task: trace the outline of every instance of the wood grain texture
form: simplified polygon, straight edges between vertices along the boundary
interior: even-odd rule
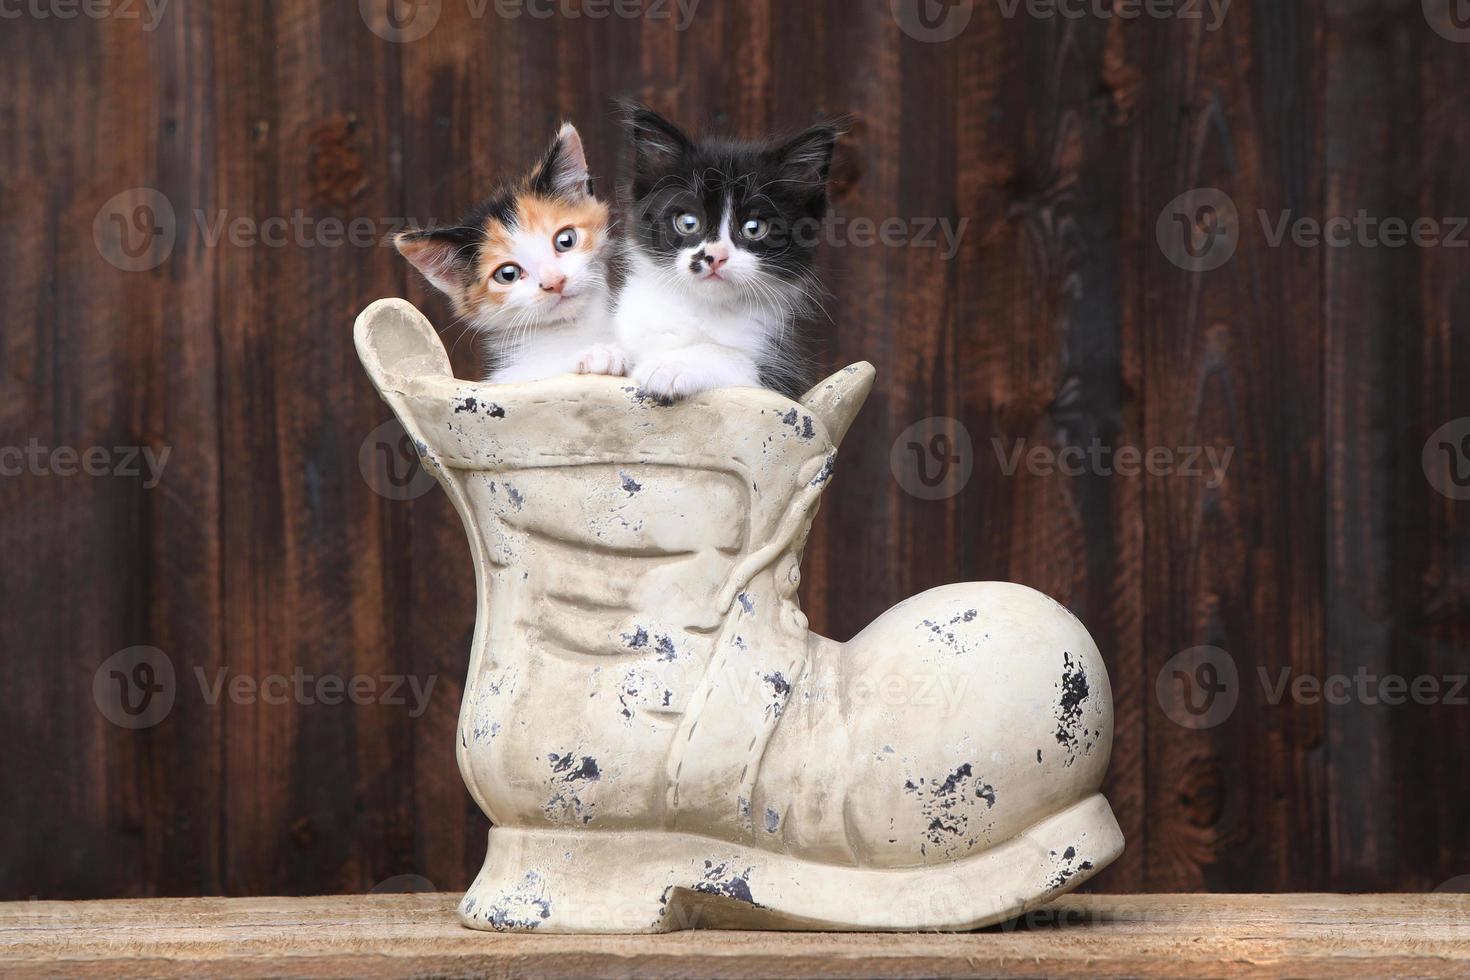
[[[1322,485],[1320,250],[1271,247],[1261,232],[1256,213],[1320,215],[1322,202],[1310,161],[1318,158],[1318,82],[1312,63],[1321,12],[1306,5],[1255,5],[1235,10],[1219,32],[1180,22],[1152,40],[1163,78],[1140,106],[1148,125],[1145,213],[1156,214],[1190,188],[1218,188],[1238,203],[1241,242],[1232,261],[1206,274],[1175,268],[1156,248],[1143,268],[1153,287],[1144,298],[1144,445],[1234,448],[1233,469],[1217,489],[1200,479],[1162,478],[1145,489],[1145,639],[1150,677],[1178,651],[1197,646],[1217,646],[1233,656],[1241,681],[1241,701],[1228,725],[1181,738],[1168,717],[1156,710],[1149,725],[1149,757],[1177,779],[1150,783],[1149,879],[1176,888],[1242,890],[1264,869],[1289,888],[1322,876],[1320,802],[1323,791],[1319,706],[1267,703],[1261,679],[1283,668],[1322,677],[1322,501],[1309,490]]]
[[[481,933],[461,928],[454,916],[455,895],[417,894],[367,897],[145,900],[80,903],[36,902],[0,904],[0,966],[8,976],[191,976],[226,973],[232,976],[529,976],[729,978],[881,976],[906,977],[1340,977],[1463,976],[1470,967],[1470,899],[1463,895],[1413,896],[1240,895],[1073,896],[998,928],[970,934],[835,934],[696,931],[657,936],[586,937]]]
[[[1435,890],[1470,872],[1470,706],[1447,697],[1470,670],[1470,507],[1434,490],[1420,463],[1430,433],[1470,414],[1470,248],[1273,245],[1261,218],[1470,216],[1470,48],[1433,30],[1420,0],[1234,0],[1223,20],[1040,16],[979,0],[954,39],[931,44],[901,31],[890,0],[700,0],[691,17],[541,16],[486,0],[421,0],[412,10],[438,20],[423,38],[398,44],[372,31],[354,3],[171,2],[158,20],[23,15],[0,28],[0,377],[0,448],[168,447],[164,477],[0,475],[0,655],[10,687],[0,733],[13,752],[0,809],[0,898],[359,893],[402,874],[447,890],[465,888],[481,860],[487,823],[464,790],[454,759],[455,726],[474,614],[469,558],[460,522],[438,489],[395,500],[358,467],[398,448],[373,436],[390,417],[356,364],[349,324],[377,297],[406,295],[441,325],[459,372],[475,371],[475,342],[382,241],[403,222],[443,221],[533,160],[563,118],[581,127],[601,193],[612,198],[628,160],[608,99],[631,94],[699,128],[756,136],[846,112],[855,120],[834,167],[833,229],[819,259],[830,293],[812,331],[824,367],[873,360],[880,383],[852,431],[807,549],[803,601],[815,629],[845,640],[905,596],[952,580],[1014,579],[1056,595],[1087,623],[1109,663],[1118,722],[1108,789],[1130,847],[1096,882],[1105,891]],[[137,644],[158,647],[172,662],[178,691],[166,720],[137,732],[114,725],[93,703],[93,675],[111,654]],[[1178,268],[1159,247],[1156,220],[1177,195],[1207,186],[1230,194],[1241,217],[1235,257],[1210,273]],[[1239,707],[1215,728],[1182,728],[1156,696],[1156,679],[1175,653],[1206,644],[1228,651],[1239,673]],[[1004,462],[1016,450],[1207,448],[1234,453],[1225,479],[1062,472]],[[910,425],[935,416],[969,432],[973,475],[955,495],[923,500],[891,469],[891,449]],[[121,191],[158,191],[177,219],[174,246],[154,269],[126,271],[93,242],[94,222]],[[425,705],[210,694],[221,677],[255,684],[298,676],[432,682]],[[1434,677],[1442,695],[1430,705],[1272,698],[1280,675]],[[959,249],[861,245],[853,222],[947,223]],[[330,221],[368,229],[357,245],[332,234]]]

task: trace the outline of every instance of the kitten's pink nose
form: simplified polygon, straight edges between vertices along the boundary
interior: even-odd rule
[[[722,243],[707,245],[705,252],[711,271],[716,272],[728,262],[730,258],[729,247]]]
[[[540,288],[547,292],[562,293],[566,283],[566,275],[558,270],[546,270],[539,276]]]

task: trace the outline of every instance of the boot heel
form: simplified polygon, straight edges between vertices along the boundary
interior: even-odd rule
[[[695,927],[690,918],[698,912],[687,907],[675,894],[675,865],[670,850],[681,850],[677,834],[672,842],[661,835],[608,832],[574,832],[496,827],[490,831],[486,862],[457,909],[462,925],[479,930],[597,934],[662,933]]]

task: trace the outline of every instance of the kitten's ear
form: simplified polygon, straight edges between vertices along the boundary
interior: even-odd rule
[[[456,230],[415,230],[398,233],[394,240],[397,250],[437,288],[456,299],[465,282],[465,274],[470,267],[472,250],[470,242]]]
[[[673,166],[693,145],[689,137],[673,123],[643,105],[627,100],[619,100],[616,104],[623,115],[628,126],[636,154],[636,169],[641,174],[662,172]]]
[[[816,125],[780,145],[772,152],[781,167],[783,179],[799,184],[810,185],[813,190],[823,187],[827,181],[837,140],[850,128],[846,119]]]
[[[590,175],[581,138],[575,127],[570,123],[564,123],[532,176],[532,186],[536,193],[572,198],[591,195]]]

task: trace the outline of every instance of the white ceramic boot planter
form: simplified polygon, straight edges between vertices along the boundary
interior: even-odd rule
[[[366,310],[355,326],[360,358],[466,522],[478,583],[478,617],[459,726],[458,759],[468,788],[493,823],[485,865],[459,908],[470,928],[556,932],[658,932],[692,926],[869,930],[969,929],[1018,915],[1078,885],[1121,853],[1123,838],[1100,788],[1109,758],[1113,715],[1106,669],[1085,627],[1053,600],[1025,587],[1000,583],[953,584],[904,601],[845,645],[811,634],[797,601],[800,555],[840,441],[873,384],[871,365],[847,367],[797,402],[764,390],[727,388],[667,407],[645,397],[627,379],[567,376],[529,384],[494,386],[456,381],[435,329],[408,302],[385,299]]]

